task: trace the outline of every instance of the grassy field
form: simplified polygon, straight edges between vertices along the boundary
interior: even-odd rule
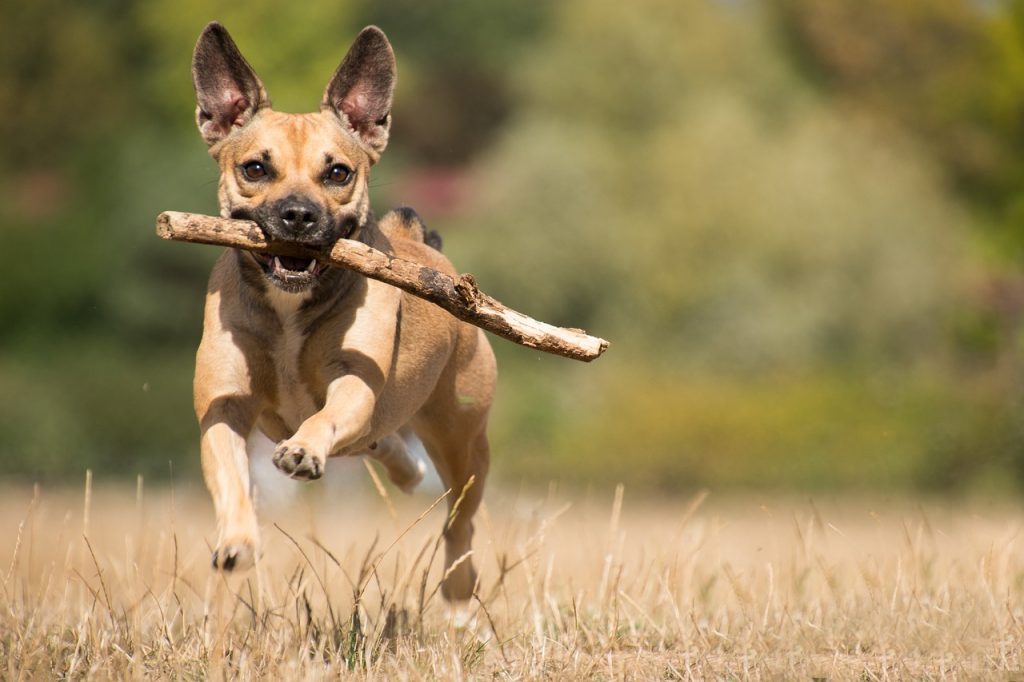
[[[482,572],[477,600],[456,611],[441,601],[437,533],[443,521],[442,504],[427,512],[438,495],[427,492],[401,499],[376,494],[364,471],[355,469],[360,484],[347,488],[313,487],[289,507],[264,512],[265,554],[255,572],[225,579],[208,568],[214,516],[203,489],[92,486],[77,490],[8,488],[0,491],[0,675],[9,679],[94,678],[593,679],[821,678],[834,679],[982,678],[1013,679],[1024,666],[1024,557],[1019,539],[1024,513],[1011,502],[919,502],[898,498],[791,498],[755,493],[725,497],[701,494],[676,501],[643,500],[626,492],[569,496],[553,488],[540,495],[496,489],[479,519],[474,558]]]

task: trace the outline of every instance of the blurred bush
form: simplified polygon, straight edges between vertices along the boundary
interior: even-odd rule
[[[277,109],[299,111],[316,109],[322,90],[363,23],[379,22],[403,38],[396,45],[402,67],[398,96],[402,107],[395,136],[413,136],[403,151],[385,158],[375,183],[388,186],[389,164],[463,162],[490,139],[508,109],[499,94],[507,90],[507,62],[541,25],[542,10],[513,11],[512,2],[469,2],[439,10],[436,21],[448,31],[419,31],[423,11],[414,3],[336,3],[284,4],[261,0],[248,3],[105,0],[88,4],[43,0],[10,8],[0,28],[0,219],[5,268],[0,286],[0,472],[33,477],[79,476],[86,467],[128,475],[168,473],[170,466],[193,474],[198,470],[197,433],[190,398],[192,364],[200,333],[205,280],[216,251],[161,243],[152,233],[156,213],[169,209],[216,212],[216,170],[196,132],[189,60],[195,40],[205,23],[216,18],[226,24],[266,84]],[[439,128],[422,113],[449,108],[449,113],[486,108],[484,116],[447,117]],[[439,106],[429,84],[452,82]],[[458,63],[472,78],[464,81],[443,76]],[[480,88],[494,97],[480,108]],[[460,149],[449,153],[450,142],[463,137]],[[404,49],[418,57],[406,61]]]
[[[991,488],[1024,481],[1024,442],[1019,424],[1024,281],[1019,274],[1023,185],[1020,115],[1024,96],[1024,2],[803,0],[703,3],[644,0],[629,5],[577,0],[535,6],[509,2],[294,4],[107,1],[87,4],[43,0],[13,9],[0,34],[0,134],[0,231],[7,255],[0,295],[0,471],[30,476],[78,476],[85,466],[122,473],[197,470],[198,456],[189,392],[205,277],[215,252],[156,241],[152,219],[161,209],[215,211],[216,172],[193,128],[189,59],[195,36],[210,18],[225,22],[283,110],[310,110],[357,29],[378,22],[395,42],[400,71],[393,142],[374,180],[378,208],[411,201],[446,238],[446,251],[498,298],[543,320],[588,328],[614,342],[607,356],[588,367],[497,342],[502,370],[493,431],[496,475],[509,479],[627,482],[668,491],[694,486]]]
[[[1019,406],[1019,299],[998,311],[987,298],[998,281],[1015,290],[1020,277],[990,256],[992,240],[968,193],[955,192],[949,180],[959,170],[924,142],[929,133],[897,115],[913,102],[871,107],[868,94],[838,96],[806,75],[806,65],[788,57],[785,38],[828,13],[815,3],[785,5],[783,13],[647,0],[642,8],[576,0],[562,3],[546,39],[523,65],[516,117],[482,163],[481,200],[455,247],[465,250],[495,294],[549,319],[592,328],[614,340],[608,355],[593,367],[551,365],[543,387],[505,371],[508,440],[527,443],[504,465],[523,477],[569,475],[584,480],[639,480],[665,486],[731,484],[961,487],[1017,471],[1024,446],[1012,415]],[[881,102],[921,95],[908,84],[879,96]],[[883,23],[902,6],[875,4],[873,22]],[[848,30],[846,13],[824,18],[836,31]],[[908,21],[930,26],[934,17],[924,12]],[[985,330],[994,325],[1007,331],[996,341]],[[989,19],[975,10],[969,30]],[[540,440],[521,435],[539,429],[547,435]],[[538,406],[538,391],[553,394]]]

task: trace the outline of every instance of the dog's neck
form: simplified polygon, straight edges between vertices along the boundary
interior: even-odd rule
[[[294,318],[302,307],[312,299],[314,293],[312,289],[297,293],[286,292],[274,286],[266,286],[266,299],[269,305],[274,311],[279,319],[283,321]]]

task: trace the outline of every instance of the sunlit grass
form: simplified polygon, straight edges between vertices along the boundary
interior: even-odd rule
[[[638,499],[628,492],[568,496],[554,488],[541,495],[494,490],[478,520],[474,558],[482,573],[476,599],[454,611],[441,600],[438,534],[444,514],[439,492],[382,500],[364,480],[339,489],[326,480],[288,508],[264,514],[265,553],[255,572],[225,579],[208,568],[214,519],[204,491],[180,486],[176,490],[97,486],[91,490],[6,489],[0,499],[0,660],[9,679],[115,677],[286,679],[332,677],[391,679],[693,679],[744,677],[900,679],[975,676],[1022,669],[1024,557],[1017,541],[1024,515],[1007,503],[921,503],[894,498],[798,500],[771,495],[695,496],[673,501]]]

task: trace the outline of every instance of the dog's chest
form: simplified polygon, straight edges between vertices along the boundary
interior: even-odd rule
[[[318,410],[309,373],[308,363],[304,358],[307,348],[308,336],[305,329],[306,325],[299,311],[306,299],[301,295],[274,292],[271,296],[271,302],[281,324],[281,334],[276,340],[273,351],[276,391],[276,406],[275,411],[289,431],[294,432],[302,422]]]

